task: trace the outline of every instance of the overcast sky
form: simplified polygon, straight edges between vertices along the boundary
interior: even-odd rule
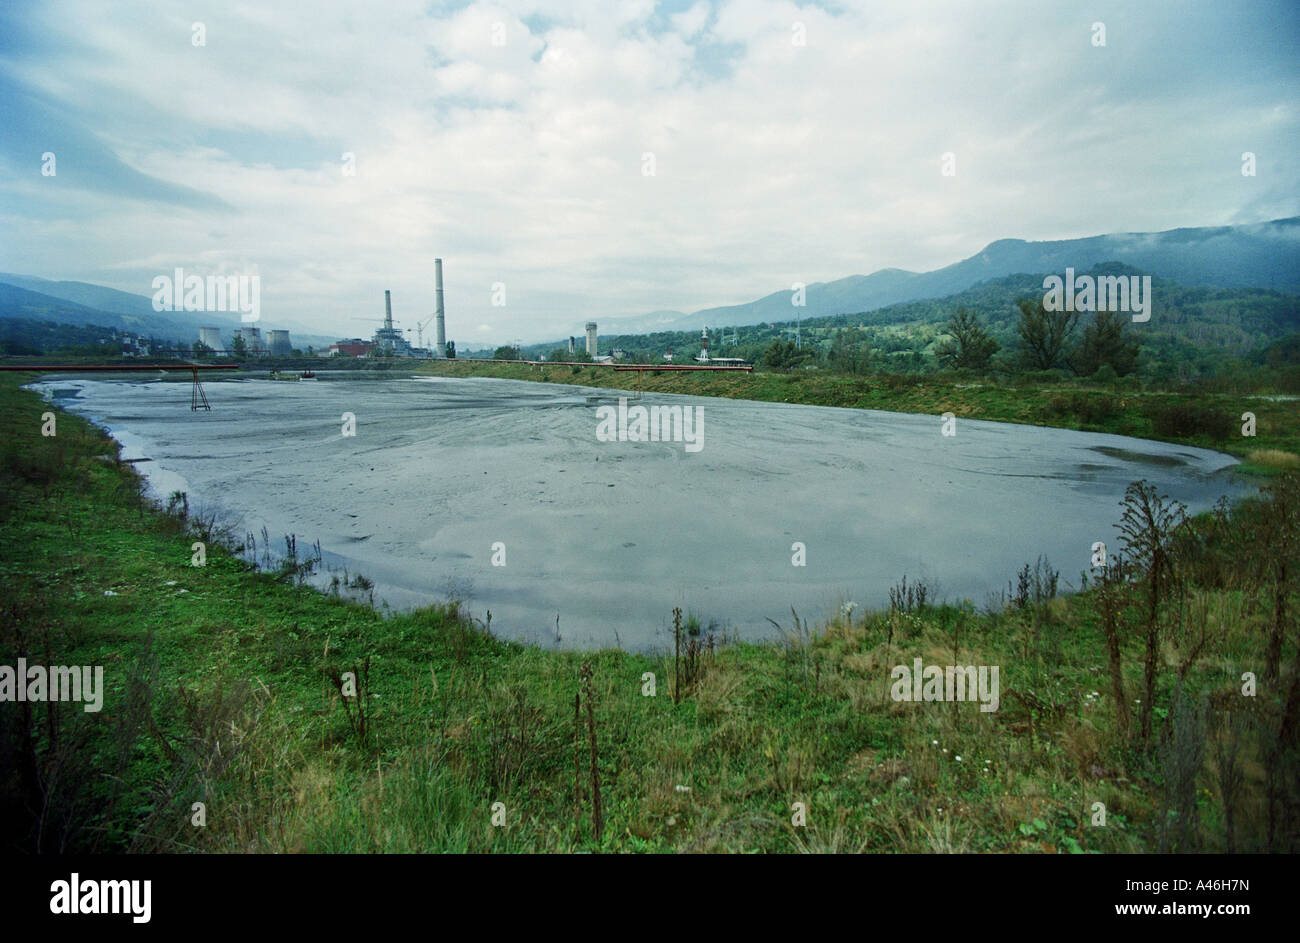
[[[1262,221],[1299,214],[1300,3],[1285,1],[930,3],[913,0],[804,4],[768,0],[495,2],[71,2],[14,0],[0,12],[0,271],[88,281],[150,296],[153,277],[173,271],[259,273],[264,326],[286,317],[331,334],[368,336],[389,288],[401,327],[433,312],[433,258],[444,258],[448,336],[464,347],[578,334],[585,320],[742,302],[780,289],[893,267],[927,271],[962,259],[998,238],[1046,239]],[[1256,153],[1257,177],[1242,177],[1244,151]],[[56,154],[56,176],[41,175],[43,153]],[[956,176],[941,175],[943,153],[954,153]],[[493,283],[504,283],[505,306],[493,306]],[[355,154],[355,175],[344,174],[344,152]],[[205,45],[195,45],[194,23],[203,23]]]

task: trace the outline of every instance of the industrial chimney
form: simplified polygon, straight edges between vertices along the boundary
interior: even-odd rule
[[[436,297],[436,357],[441,358],[446,358],[446,343],[444,302],[442,268],[442,259],[435,259]]]
[[[389,290],[385,290],[385,313],[384,330],[392,330],[391,299]]]

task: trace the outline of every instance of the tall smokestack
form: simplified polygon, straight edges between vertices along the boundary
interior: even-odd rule
[[[385,321],[384,325],[385,329],[390,330],[392,329],[391,301],[389,290],[385,290]]]
[[[445,319],[442,268],[442,259],[435,259],[436,295],[436,356],[443,359],[446,355]]]

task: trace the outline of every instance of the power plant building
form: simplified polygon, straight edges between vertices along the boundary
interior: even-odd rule
[[[326,356],[358,357],[364,357],[373,349],[373,345],[369,342],[359,338],[354,338],[350,340],[341,340],[327,348]]]
[[[411,348],[409,343],[403,336],[401,331],[393,327],[390,290],[385,290],[385,311],[384,326],[376,331],[373,338],[373,345],[382,356],[411,356]]]
[[[376,331],[370,341],[342,339],[328,348],[326,356],[346,356],[353,357],[374,355],[388,357],[428,358],[430,352],[426,349],[413,347],[402,331],[394,326],[392,311],[391,291],[386,289],[383,326]],[[434,356],[444,359],[447,355],[448,343],[446,339],[442,262],[441,258],[435,259],[436,331],[435,335]],[[278,335],[284,334],[284,344],[288,347],[288,332],[272,331],[269,339],[273,347],[278,343]],[[422,331],[429,321],[420,322],[417,317],[415,329],[419,342],[423,343]]]

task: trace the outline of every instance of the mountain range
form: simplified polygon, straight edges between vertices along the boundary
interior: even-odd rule
[[[937,270],[920,273],[894,268],[806,285],[803,306],[792,305],[793,291],[787,287],[746,303],[687,312],[667,310],[600,321],[600,334],[609,336],[736,326],[874,311],[892,305],[951,296],[988,280],[1020,274],[1064,274],[1066,267],[1081,271],[1112,261],[1191,287],[1245,287],[1300,292],[1300,216],[1249,225],[1173,229],[1154,233],[1120,233],[1055,241],[996,240],[968,258]],[[154,312],[151,298],[84,282],[53,280],[0,272],[0,318],[24,318],[72,324],[93,324],[188,342],[197,340],[199,326],[218,326],[231,331],[240,324],[237,315],[183,312]],[[291,321],[263,325],[290,329],[296,346],[325,345],[335,340]]]
[[[1063,274],[1067,266],[1081,272],[1103,262],[1118,262],[1187,286],[1264,288],[1291,292],[1300,290],[1300,216],[1245,226],[1185,228],[1153,233],[1123,233],[1053,241],[997,240],[967,259],[923,274],[895,268],[805,286],[805,306],[792,306],[793,291],[787,287],[747,303],[704,309],[689,314],[667,310],[626,318],[613,318],[600,325],[600,334],[628,334],[738,326],[822,316],[867,312],[894,304],[950,296],[986,280],[1018,274]]]
[[[152,298],[81,281],[55,281],[43,278],[0,272],[0,318],[21,318],[77,325],[91,324],[144,335],[189,343],[197,340],[199,327],[220,327],[224,333],[232,333],[242,325],[238,313],[218,312],[154,311]],[[270,323],[269,319],[260,325],[264,331],[273,328],[290,329],[293,343],[300,347],[310,344],[319,346],[331,344],[338,338],[317,334],[295,321]]]

